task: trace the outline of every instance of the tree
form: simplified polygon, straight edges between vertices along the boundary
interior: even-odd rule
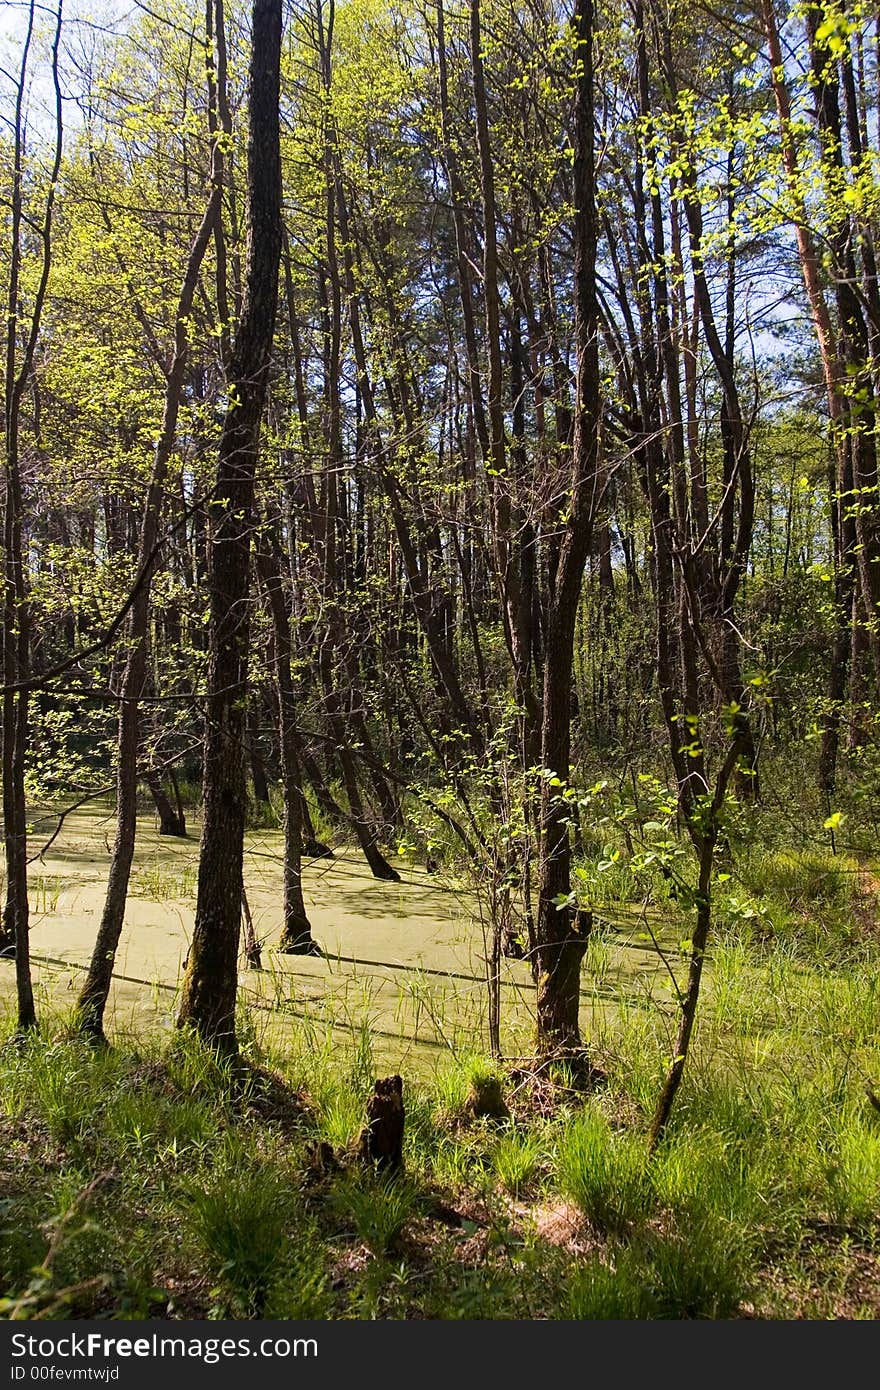
[[[243,842],[246,806],[245,770],[247,677],[250,626],[249,579],[257,459],[275,325],[281,251],[280,64],[282,21],[280,0],[253,0],[248,93],[247,244],[242,307],[228,366],[228,404],[219,449],[216,479],[210,506],[209,592],[210,612],[203,792],[204,806],[195,923],[178,1019],[179,1026],[192,1026],[206,1041],[224,1051],[236,1052],[235,1011],[243,878]]]
[[[20,432],[22,407],[31,377],[52,264],[52,232],[57,182],[61,165],[63,137],[62,102],[58,62],[62,25],[62,4],[55,9],[51,64],[54,99],[54,135],[49,147],[51,162],[44,189],[38,191],[34,209],[26,205],[24,112],[36,10],[34,0],[30,0],[15,89],[8,283],[4,364],[5,465],[3,601],[3,798],[6,892],[1,939],[15,950],[19,1026],[25,1030],[37,1025],[30,970],[25,779],[29,737],[30,620],[26,560],[24,549],[24,498],[21,467]],[[25,227],[35,230],[38,249],[37,283],[27,315],[22,312],[25,290],[21,282]]]
[[[545,640],[543,708],[541,738],[541,806],[538,916],[534,968],[537,984],[538,1047],[541,1052],[575,1058],[580,1050],[579,1016],[581,963],[587,944],[587,915],[577,912],[571,902],[569,808],[564,794],[570,780],[571,694],[575,627],[582,581],[602,485],[600,469],[600,385],[596,280],[597,237],[594,136],[593,0],[578,0],[573,21],[575,49],[575,107],[573,130],[575,397],[570,486],[565,501],[566,513],[559,517],[558,557],[552,579]]]
[[[77,1008],[80,1031],[103,1040],[103,1019],[122,927],[135,844],[140,726],[139,711],[146,675],[152,575],[158,561],[158,545],[168,465],[175,446],[179,413],[189,358],[189,324],[203,259],[222,213],[223,169],[222,145],[215,132],[212,145],[209,198],[189,254],[174,317],[174,341],[167,365],[164,410],[144,504],[137,553],[137,573],[143,577],[129,615],[126,631],[127,657],[118,693],[119,713],[117,754],[116,833],[105,904],[89,968],[78,998]],[[208,45],[209,88],[213,88],[213,51]]]

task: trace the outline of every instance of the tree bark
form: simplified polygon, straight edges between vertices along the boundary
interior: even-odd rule
[[[574,22],[577,70],[574,127],[574,188],[576,395],[569,518],[564,526],[552,595],[549,604],[545,645],[541,759],[544,774],[541,788],[539,886],[534,964],[537,987],[537,1041],[539,1054],[577,1060],[582,1051],[579,1023],[579,984],[581,963],[587,944],[587,918],[570,906],[570,874],[569,809],[561,794],[567,787],[570,773],[571,690],[575,626],[584,570],[593,531],[599,478],[599,410],[598,312],[595,276],[597,231],[595,197],[593,83],[593,0],[577,0]]]
[[[402,1096],[402,1079],[398,1074],[390,1077],[377,1079],[367,1106],[367,1122],[359,1138],[359,1156],[362,1161],[372,1164],[381,1172],[400,1173],[403,1168],[403,1142],[405,1113]]]
[[[303,797],[299,759],[297,755],[296,708],[291,663],[290,621],[284,599],[279,558],[273,535],[258,551],[258,564],[273,625],[273,651],[277,700],[283,806],[284,859],[284,923],[279,948],[283,953],[320,955],[320,948],[312,935],[302,892]]]
[[[250,553],[257,457],[275,323],[281,246],[280,94],[281,0],[254,0],[248,96],[249,122],[247,188],[248,230],[245,282],[241,316],[229,364],[229,401],[220,444],[215,488],[210,507],[211,534],[209,580],[210,619],[203,791],[204,810],[194,930],[177,1024],[192,1027],[209,1044],[224,1052],[236,1053],[235,1011],[243,877],[243,850],[246,803],[245,765]]]
[[[260,744],[260,733],[259,722],[255,707],[251,703],[249,715],[249,752],[254,800],[265,805],[271,805],[271,799],[265,765]]]
[[[56,8],[52,58],[55,124],[53,162],[41,226],[36,226],[42,252],[35,296],[29,323],[21,325],[22,228],[26,220],[23,161],[25,126],[24,109],[30,51],[34,34],[36,4],[31,0],[17,81],[13,126],[13,164],[4,375],[5,427],[4,433],[3,596],[2,641],[3,672],[2,733],[3,808],[6,891],[0,944],[6,952],[14,948],[18,1020],[20,1029],[33,1029],[37,1022],[30,968],[27,866],[27,811],[25,793],[25,767],[29,734],[30,610],[23,533],[23,493],[20,460],[20,418],[22,401],[31,376],[51,267],[53,212],[63,146],[62,99],[57,66],[62,25],[62,0]],[[21,360],[18,355],[20,328],[24,327]]]
[[[847,501],[853,490],[852,453],[849,445],[845,403],[846,369],[842,362],[822,283],[820,257],[810,228],[791,117],[791,108],[774,0],[762,0],[761,15],[767,44],[784,167],[794,213],[793,217],[800,264],[822,363],[836,466],[836,477],[831,484],[836,567],[835,578],[835,638],[832,651],[828,690],[828,708],[824,714],[819,777],[821,789],[828,795],[835,786],[841,704],[846,690],[853,592],[857,562],[855,527]]]
[[[153,799],[159,819],[159,835],[186,838],[185,820],[180,809],[173,806],[163,786],[161,774],[154,770],[145,773],[143,779]]]
[[[674,1050],[652,1122],[648,1146],[653,1152],[665,1132],[683,1076],[695,1023],[706,951],[712,922],[711,903],[711,884],[716,849],[721,828],[721,814],[729,785],[742,756],[749,746],[750,733],[747,724],[736,717],[730,745],[716,777],[711,799],[706,795],[707,804],[688,823],[688,830],[698,855],[699,873],[696,901],[696,920],[692,939],[687,986],[684,995],[679,997],[680,1021]],[[669,730],[670,742],[681,737],[674,727]]]

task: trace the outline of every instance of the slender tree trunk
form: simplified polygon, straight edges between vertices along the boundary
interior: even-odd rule
[[[849,446],[845,404],[846,369],[840,358],[837,342],[822,284],[820,258],[811,234],[791,117],[791,109],[774,0],[761,0],[761,14],[766,39],[786,178],[793,205],[793,219],[801,269],[822,362],[835,459],[837,499],[831,502],[837,513],[835,607],[836,628],[828,687],[828,709],[824,717],[820,762],[820,786],[828,794],[835,784],[838,751],[841,702],[846,692],[852,606],[851,598],[855,580],[855,529],[847,502],[853,487],[851,450]]]
[[[673,1053],[652,1123],[649,1146],[653,1151],[665,1132],[683,1076],[695,1023],[706,952],[712,922],[711,903],[711,883],[716,849],[721,828],[721,814],[730,781],[749,746],[750,732],[746,723],[738,719],[723,763],[718,772],[711,798],[697,818],[689,819],[689,832],[699,860],[696,918],[692,939],[687,986],[684,995],[680,997],[680,1022]],[[668,731],[671,742],[680,740],[680,732],[673,724]]]
[[[273,536],[258,552],[258,563],[273,625],[273,650],[278,710],[283,812],[284,854],[284,924],[278,949],[289,954],[320,954],[320,948],[312,936],[302,891],[303,796],[297,746],[295,694],[292,675],[290,623],[284,597],[280,563]]]
[[[342,304],[341,281],[337,248],[337,221],[346,214],[339,198],[337,174],[337,134],[329,104],[324,140],[326,267],[324,386],[327,451],[325,485],[325,537],[322,593],[327,629],[319,649],[318,664],[327,723],[334,739],[349,808],[348,817],[373,875],[382,880],[399,881],[399,875],[379,849],[377,830],[368,823],[354,761],[346,739],[344,703],[340,693],[344,675],[344,649],[349,639],[344,608],[338,599],[345,584],[344,554],[340,554],[340,526],[345,523],[341,508],[343,469],[341,379]],[[323,84],[329,98],[332,79],[332,50],[335,7],[331,0],[326,31],[320,14],[318,30]],[[349,306],[353,333],[358,331],[357,300],[353,297]],[[339,231],[345,240],[342,221]]]
[[[541,789],[539,887],[534,965],[537,984],[537,1039],[539,1053],[577,1059],[582,1047],[579,1026],[579,984],[581,963],[587,944],[588,914],[576,913],[569,903],[570,875],[569,810],[560,793],[567,787],[570,774],[571,692],[575,626],[584,570],[592,536],[597,498],[599,443],[599,411],[598,312],[595,281],[596,243],[593,89],[593,0],[577,0],[574,23],[577,46],[577,76],[574,124],[574,188],[576,392],[571,501],[568,520],[564,528],[548,612],[545,645],[541,761],[545,774]],[[560,782],[551,786],[550,773]]]
[[[195,924],[177,1023],[194,1028],[205,1041],[225,1052],[236,1053],[235,1013],[243,878],[243,850],[246,804],[245,767],[250,551],[259,438],[274,333],[281,245],[281,192],[279,103],[282,0],[254,0],[248,98],[249,120],[247,191],[248,231],[244,298],[229,367],[230,403],[224,423],[211,508],[209,656],[203,790],[204,807]]]
[[[260,743],[260,732],[259,721],[255,706],[251,704],[249,714],[249,753],[254,800],[265,805],[271,804],[271,800],[268,781]]]
[[[139,538],[136,573],[141,580],[127,626],[128,655],[120,687],[117,745],[116,833],[102,915],[90,963],[76,1004],[79,1030],[99,1040],[104,1039],[103,1020],[123,924],[135,844],[140,720],[140,702],[146,677],[151,588],[168,466],[174,448],[180,404],[186,376],[188,353],[187,321],[192,310],[201,265],[221,209],[222,191],[218,152],[212,163],[212,191],[190,252],[176,310],[174,350],[167,373],[162,427],[156,445]],[[161,781],[156,773],[146,779],[163,816]],[[185,834],[166,800],[166,811],[172,814],[166,825],[177,827],[161,833]]]
[[[241,908],[244,925],[244,948],[245,958],[250,969],[258,970],[262,969],[261,944],[257,937],[246,891],[243,883],[242,890]]]
[[[15,952],[18,1023],[21,1029],[33,1029],[37,1022],[30,969],[27,867],[27,812],[24,781],[29,731],[30,618],[23,524],[23,493],[20,463],[20,417],[22,401],[31,376],[51,266],[53,211],[63,145],[62,100],[57,66],[62,25],[61,0],[56,8],[52,60],[52,74],[55,103],[54,157],[41,225],[36,227],[42,250],[37,286],[29,322],[21,323],[22,228],[25,221],[23,156],[24,112],[30,50],[34,33],[36,4],[30,0],[17,82],[12,136],[13,156],[4,374],[5,427],[4,436],[5,502],[3,520],[3,598],[2,643],[3,668],[2,733],[3,808],[6,891],[0,944]],[[17,350],[23,338],[21,359]]]
[[[840,350],[845,364],[844,407],[848,416],[848,441],[852,470],[852,493],[842,492],[841,502],[853,523],[856,542],[852,554],[861,591],[861,605],[866,617],[864,635],[873,659],[875,681],[880,689],[880,632],[877,619],[880,608],[880,537],[878,533],[878,474],[876,444],[876,409],[869,334],[860,287],[854,248],[859,245],[864,258],[865,237],[836,192],[847,173],[844,158],[837,57],[822,30],[819,9],[807,8],[804,16],[810,49],[817,124],[831,225],[828,232],[838,318]]]
[[[180,808],[173,805],[164,788],[161,775],[157,770],[150,770],[144,774],[143,780],[151,794],[159,819],[159,835],[186,839],[186,830],[185,821]]]

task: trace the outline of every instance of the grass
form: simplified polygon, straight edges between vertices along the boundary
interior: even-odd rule
[[[172,900],[186,900],[194,897],[197,883],[197,873],[195,867],[190,865],[174,865],[172,860],[170,867],[157,859],[153,863],[144,865],[138,868],[133,878],[132,891],[155,902],[162,903]]]
[[[676,1016],[670,991],[639,1001],[609,988],[614,940],[597,933],[590,944],[584,980],[589,1046],[608,1081],[587,1096],[558,1081],[527,1081],[454,1039],[418,1071],[403,1054],[406,1175],[382,1181],[353,1157],[374,1077],[392,1069],[386,1056],[376,1058],[364,1011],[328,995],[320,1019],[285,1016],[283,1029],[265,1030],[266,1012],[242,1013],[242,1034],[253,1069],[242,1078],[189,1035],[118,1037],[114,1049],[96,1049],[69,1037],[62,1019],[46,1034],[0,1045],[0,1317],[567,1318],[878,1317],[880,1303],[880,1117],[865,1090],[880,1091],[880,953],[864,918],[869,905],[846,856],[774,845],[764,854],[747,845],[718,895],[719,920],[691,1056],[668,1134],[650,1159],[645,1141]]]
[[[491,1154],[492,1168],[502,1189],[513,1197],[519,1197],[523,1189],[534,1182],[546,1154],[546,1147],[540,1134],[526,1129],[514,1129],[500,1137]]]
[[[261,1158],[255,1162],[236,1144],[227,1144],[210,1165],[180,1187],[186,1224],[205,1255],[208,1267],[218,1281],[226,1316],[265,1316],[270,1295],[286,1282],[288,1299],[296,1272],[305,1273],[305,1285],[317,1294],[322,1286],[317,1270],[301,1259],[314,1234],[297,1198],[296,1179],[280,1165]],[[298,1258],[289,1258],[293,1249]]]
[[[38,915],[56,912],[63,886],[63,882],[53,876],[39,875],[29,880],[29,886],[32,910]]]
[[[391,1251],[418,1208],[419,1194],[417,1187],[404,1177],[381,1178],[368,1173],[351,1172],[337,1187],[336,1200],[340,1213],[352,1222],[358,1237],[376,1257],[382,1257]]]
[[[617,1252],[614,1264],[608,1264],[596,1257],[587,1260],[575,1273],[566,1291],[565,1312],[568,1318],[576,1320],[634,1320],[656,1318],[659,1314],[659,1307],[650,1285],[646,1282],[643,1263],[628,1250],[624,1249]]]
[[[790,908],[811,908],[815,906],[847,906],[851,904],[856,885],[857,861],[848,856],[831,854],[830,850],[785,848],[773,851],[752,852],[737,867],[737,877],[756,895],[772,899]]]
[[[560,1189],[593,1222],[604,1232],[622,1231],[647,1213],[651,1197],[646,1145],[637,1135],[613,1133],[607,1117],[590,1108],[567,1125],[560,1135],[557,1152],[557,1169]]]
[[[835,1045],[817,1066],[823,1040],[807,1027],[786,1031],[788,1070],[748,1062],[707,1012],[705,1029],[668,1136],[652,1160],[647,1157],[642,1089],[627,1060],[646,1046],[645,1022],[607,1034],[603,1060],[615,1078],[601,1096],[536,1109],[522,1088],[508,1088],[509,1117],[501,1122],[473,1115],[466,1104],[474,1076],[499,1074],[496,1066],[469,1056],[407,1086],[407,1176],[386,1182],[361,1169],[351,1156],[372,1065],[364,1036],[334,1056],[305,1036],[287,1065],[283,1056],[266,1057],[244,1086],[190,1037],[176,1038],[170,1049],[125,1043],[112,1051],[38,1038],[0,1050],[0,1142],[13,1178],[0,1205],[0,1276],[7,1293],[4,1316],[295,1317],[728,1317],[752,1308],[762,1316],[865,1315],[865,1295],[855,1296],[856,1269],[877,1266],[880,1128]],[[561,1199],[576,1205],[587,1223],[551,1237],[542,1212],[553,1213]],[[333,1161],[316,1168],[314,1154],[320,1141],[333,1147]],[[775,981],[795,990],[795,974],[784,970]],[[854,1035],[861,1040],[866,1019],[854,1019]],[[865,1038],[863,1061],[877,1045]]]
[[[869,1129],[864,1122],[851,1122],[836,1135],[827,1156],[828,1207],[831,1220],[839,1226],[869,1230],[880,1212],[880,1131]]]
[[[646,1280],[656,1316],[670,1318],[730,1318],[736,1313],[749,1291],[746,1258],[740,1242],[732,1240],[729,1229],[706,1219],[670,1234],[647,1240],[631,1257],[643,1266],[642,1278]]]

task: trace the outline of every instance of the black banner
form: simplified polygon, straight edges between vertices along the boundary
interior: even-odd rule
[[[123,1390],[160,1386],[162,1390],[218,1390],[229,1382],[271,1390],[275,1387],[343,1385],[344,1377],[357,1376],[356,1384],[412,1387],[421,1380],[458,1389],[463,1384],[531,1384],[535,1390],[547,1390],[547,1376],[563,1375],[567,1384],[650,1382],[718,1384],[748,1378],[748,1390],[793,1381],[826,1385],[846,1366],[848,1378],[858,1384],[863,1374],[875,1379],[880,1342],[870,1323],[688,1322],[625,1323],[521,1322],[47,1322],[0,1323],[0,1388],[47,1385],[116,1386]]]

